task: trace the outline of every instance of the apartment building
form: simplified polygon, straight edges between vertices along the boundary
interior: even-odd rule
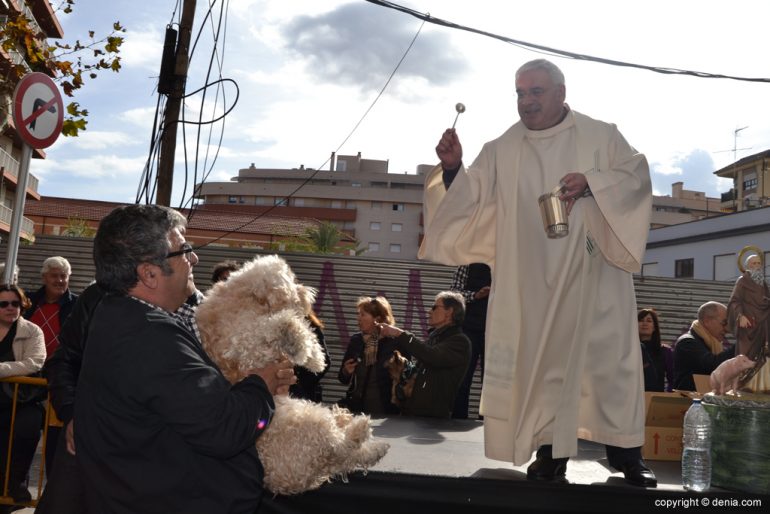
[[[671,195],[653,195],[652,215],[650,228],[656,228],[684,223],[723,214],[720,198],[706,196],[704,192],[684,189],[684,183],[680,181],[672,184]]]
[[[729,212],[735,212],[762,207],[770,205],[768,201],[770,197],[770,182],[768,175],[770,168],[770,150],[766,150],[741,159],[721,169],[714,172],[715,175],[733,180],[733,187],[729,192],[722,194],[721,202],[723,209]]]
[[[418,174],[388,173],[388,161],[364,159],[359,154],[354,156],[332,154],[329,169],[319,170],[302,167],[291,169],[267,169],[251,166],[242,170],[229,182],[198,183],[195,196],[203,201],[202,209],[229,209],[252,212],[269,212],[273,215],[311,218],[334,223],[339,229],[355,238],[367,256],[415,259],[422,236],[422,204],[424,175],[431,167],[427,165],[418,166]]]
[[[0,80],[3,86],[0,90],[0,237],[9,235],[14,207],[19,176],[22,142],[17,133],[12,120],[10,107],[13,91],[18,80],[15,68],[21,66],[27,72],[33,71],[27,62],[24,50],[20,47],[7,49],[0,47]],[[6,24],[8,20],[20,15],[25,16],[41,38],[60,38],[64,35],[62,28],[48,0],[0,0],[0,28]],[[26,200],[39,200],[38,179],[30,173],[28,177],[25,195]],[[20,236],[23,240],[34,241],[34,226],[32,221],[27,218],[21,218]],[[33,150],[32,158],[45,158],[45,153],[41,150]],[[45,69],[36,69],[35,71],[53,72]]]

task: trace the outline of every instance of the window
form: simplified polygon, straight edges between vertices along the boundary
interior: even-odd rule
[[[374,209],[381,209],[382,207],[382,202],[380,201],[372,201],[371,204],[371,208]]]
[[[694,258],[688,259],[681,259],[675,261],[675,278],[693,278],[694,274]]]
[[[336,171],[338,171],[345,172],[347,167],[347,161],[342,160],[338,160],[336,163]]]
[[[389,251],[390,249],[390,253],[400,253],[401,251],[401,245],[399,244],[390,244]]]
[[[236,196],[228,196],[228,203],[230,204],[234,204],[238,203],[238,197]]]
[[[342,201],[340,200],[332,200],[331,203],[331,208],[338,208],[338,209],[343,207]]]
[[[371,252],[376,252],[380,250],[380,246],[379,242],[369,242],[368,245],[368,251]]]
[[[751,178],[744,180],[743,185],[743,189],[746,190],[756,189],[758,184],[758,180],[755,176],[754,178]]]
[[[363,185],[360,182],[354,181],[352,183],[351,181],[351,186],[355,188],[359,188]]]
[[[295,199],[294,200],[294,206],[298,207],[302,207],[305,205],[304,198],[297,198]]]
[[[392,210],[395,211],[404,211],[404,204],[400,203],[395,203],[393,204],[392,205]]]
[[[288,206],[288,198],[279,197],[275,197],[277,198],[274,198],[274,205],[277,206]]]
[[[381,223],[379,222],[370,222],[370,227],[369,225],[370,230],[380,230],[381,226]]]
[[[402,230],[402,224],[400,223],[392,223],[391,226],[391,231],[394,232],[401,232]]]

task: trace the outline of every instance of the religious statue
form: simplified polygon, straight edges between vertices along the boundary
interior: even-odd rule
[[[770,293],[764,271],[764,253],[757,247],[747,246],[738,255],[738,266],[742,274],[737,280],[728,303],[728,328],[735,336],[737,344],[735,355],[744,355],[755,364],[741,373],[738,382],[740,389],[756,392],[770,392],[770,366],[764,366],[770,355],[768,339],[770,335]]]

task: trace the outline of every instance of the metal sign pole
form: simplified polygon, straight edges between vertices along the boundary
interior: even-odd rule
[[[30,161],[31,161],[32,149],[26,142],[22,147],[22,154],[20,164],[15,200],[12,214],[8,239],[8,246],[3,279],[3,283],[9,284],[12,280],[18,252],[19,244],[19,235],[22,222],[25,203]]]

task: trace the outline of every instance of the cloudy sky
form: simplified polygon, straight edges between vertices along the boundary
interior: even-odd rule
[[[208,172],[208,181],[226,181],[251,164],[261,168],[327,167],[330,152],[388,161],[390,173],[413,173],[419,164],[436,162],[434,147],[444,129],[453,123],[457,101],[468,107],[456,124],[469,163],[487,140],[497,136],[518,119],[513,91],[516,67],[543,54],[483,36],[430,24],[408,15],[361,0],[229,0],[215,59],[222,63],[222,76],[237,82],[239,97],[231,83],[186,100],[186,119],[207,121],[232,108],[221,124],[186,127],[186,154],[180,130],[172,204],[189,198],[192,182]],[[530,43],[627,62],[744,77],[770,77],[766,23],[770,16],[770,3],[765,1],[651,0],[640,2],[550,0],[541,4],[516,0],[411,0],[398,3],[445,20]],[[685,187],[715,196],[731,187],[712,172],[733,162],[734,147],[739,158],[770,148],[770,84],[671,75],[553,57],[567,78],[567,102],[576,110],[616,124],[627,139],[649,158],[655,194],[670,194],[672,182],[683,181]],[[78,0],[73,14],[60,16],[66,39],[81,38],[90,28],[102,32],[117,20],[127,28],[121,73],[103,75],[86,85],[75,100],[90,111],[88,129],[78,138],[61,138],[47,151],[48,159],[34,161],[30,171],[40,178],[40,191],[43,195],[134,202],[148,152],[157,97],[156,90],[165,25],[174,20],[175,0],[138,2],[126,0]],[[194,53],[186,91],[191,92],[205,85],[220,4],[214,3],[214,17],[205,18],[209,0],[198,0],[194,33],[207,20]],[[419,35],[382,95],[378,96],[419,30]],[[371,110],[349,138],[345,140],[370,106]]]

